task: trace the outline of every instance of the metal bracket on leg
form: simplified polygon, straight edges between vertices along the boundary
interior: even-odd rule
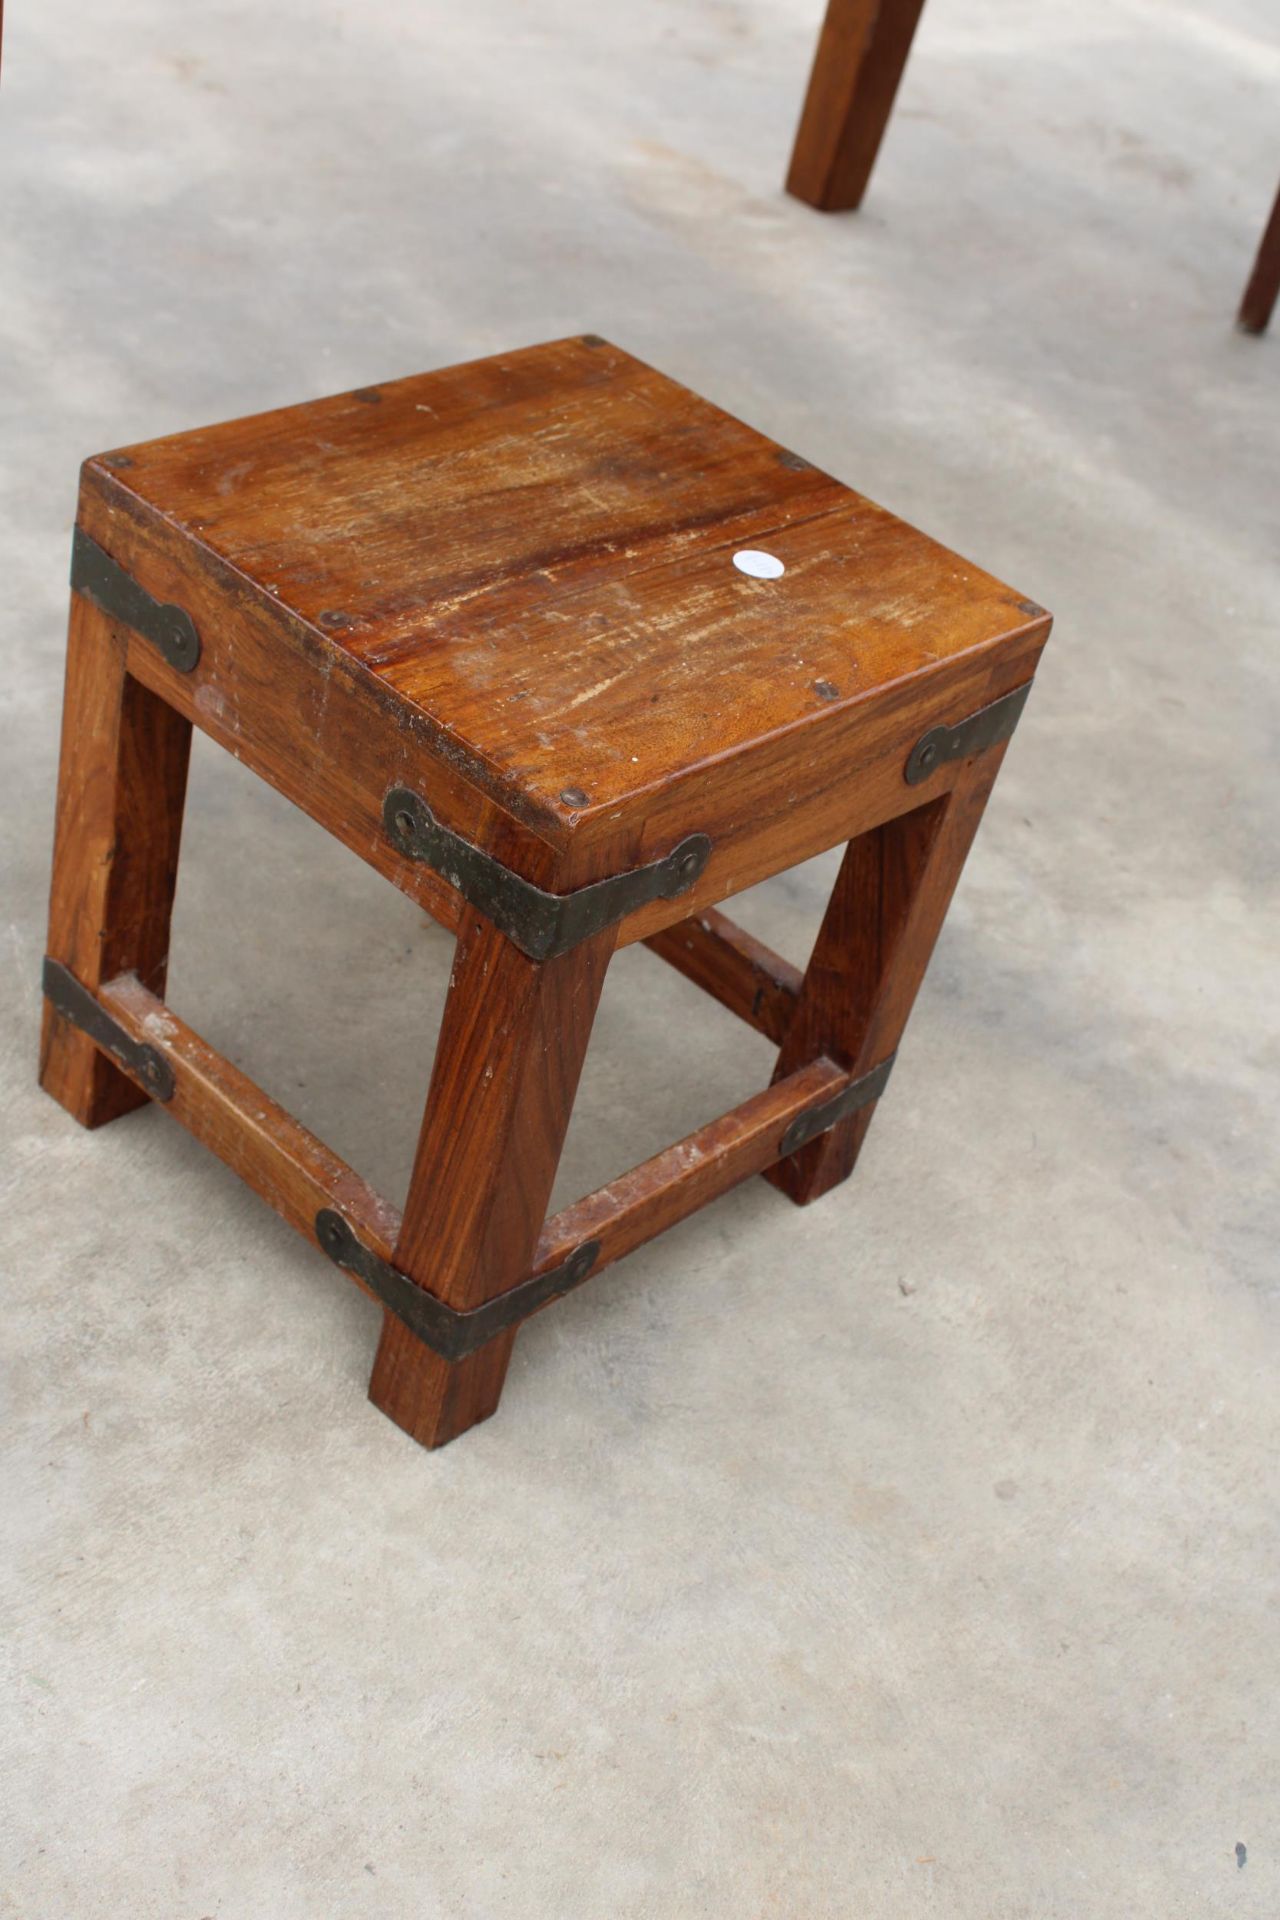
[[[200,659],[201,643],[192,616],[176,604],[159,602],[77,525],[74,530],[70,582],[73,589],[89,599],[110,617],[120,621],[156,647],[168,663],[180,672],[190,672]]]
[[[571,1292],[593,1275],[609,1235],[581,1243],[554,1268],[535,1274],[470,1310],[457,1310],[416,1283],[359,1238],[343,1213],[325,1206],[315,1216],[314,1231],[319,1246],[337,1266],[352,1273],[421,1341],[449,1362],[458,1362],[553,1300]],[[785,1159],[813,1138],[879,1097],[889,1078],[894,1055],[841,1089],[840,1093],[797,1115],[784,1133],[776,1157]]]
[[[138,1042],[117,1023],[98,1001],[61,963],[46,956],[43,963],[42,985],[44,994],[58,1013],[85,1034],[123,1069],[140,1082],[151,1096],[160,1101],[168,1101],[176,1090],[173,1068],[157,1049]]]
[[[343,1214],[325,1207],[316,1215],[315,1232],[320,1247],[336,1265],[356,1274],[368,1287],[415,1335],[447,1361],[457,1362],[484,1345],[497,1334],[519,1323],[544,1304],[573,1290],[589,1277],[600,1250],[597,1242],[585,1242],[554,1269],[535,1275],[471,1310],[457,1310],[421,1287],[360,1241]]]
[[[830,1099],[818,1106],[801,1113],[791,1123],[782,1139],[779,1158],[785,1159],[795,1153],[808,1142],[879,1098],[887,1084],[896,1056],[896,1052],[869,1072],[853,1081]]]
[[[429,865],[505,934],[521,951],[538,962],[559,956],[644,905],[660,898],[673,898],[686,891],[703,871],[711,851],[711,840],[703,833],[690,834],[662,859],[645,866],[592,883],[566,895],[550,894],[440,823],[420,795],[405,787],[392,787],[384,798],[383,819],[389,837],[400,853]]]

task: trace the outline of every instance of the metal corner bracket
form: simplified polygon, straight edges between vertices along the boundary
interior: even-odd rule
[[[178,671],[191,672],[200,658],[201,642],[192,616],[176,604],[159,602],[77,525],[74,529],[70,581],[72,588],[89,599],[110,617],[120,621],[156,647],[166,661]]]
[[[347,1218],[334,1207],[323,1207],[315,1215],[314,1233],[317,1243],[335,1265],[359,1278],[374,1296],[416,1336],[448,1362],[458,1362],[554,1300],[573,1291],[593,1275],[602,1249],[599,1240],[583,1242],[553,1268],[537,1273],[474,1308],[460,1311],[426,1290],[361,1240]],[[789,1157],[809,1141],[881,1096],[896,1057],[892,1055],[829,1099],[796,1116],[782,1137],[778,1158]]]
[[[383,822],[392,844],[405,856],[429,865],[529,957],[540,962],[559,956],[643,906],[659,898],[673,898],[686,891],[703,872],[713,844],[705,833],[690,834],[660,861],[588,884],[566,895],[550,894],[440,823],[420,795],[401,785],[388,790],[383,803]]]
[[[828,1100],[797,1115],[783,1135],[779,1157],[784,1159],[792,1155],[814,1138],[830,1129],[850,1115],[878,1099],[887,1085],[896,1057],[896,1051],[873,1069],[851,1082]]]
[[[519,1323],[544,1304],[573,1290],[590,1276],[600,1250],[598,1241],[585,1242],[555,1268],[536,1274],[473,1309],[457,1310],[417,1284],[362,1242],[341,1212],[325,1207],[316,1214],[314,1229],[319,1246],[337,1266],[358,1276],[372,1292],[416,1336],[450,1363],[463,1359],[503,1331]]]
[[[135,1040],[65,966],[49,957],[44,957],[42,974],[42,990],[57,1013],[83,1032],[122,1068],[139,1081],[153,1098],[163,1102],[172,1098],[175,1090],[175,1077],[171,1065],[158,1050]]]
[[[910,786],[921,783],[947,762],[968,757],[1008,740],[1014,731],[1033,683],[1028,682],[951,726],[938,726],[925,733],[911,752],[904,769],[904,779]]]

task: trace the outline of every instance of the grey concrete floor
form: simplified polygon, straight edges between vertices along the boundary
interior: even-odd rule
[[[763,1916],[1267,1916],[1280,1914],[1277,1572],[1276,470],[1280,343],[1243,340],[1229,322],[1275,182],[1276,19],[1267,0],[932,0],[870,199],[859,217],[823,220],[778,190],[819,13],[818,0],[539,1],[211,0],[11,7],[0,109],[0,475],[3,534],[3,1563],[5,1642],[0,1913],[141,1920]],[[1060,622],[855,1181],[806,1213],[755,1181],[526,1329],[498,1417],[441,1455],[421,1453],[365,1402],[375,1310],[158,1112],[85,1136],[33,1086],[71,512],[78,459],[94,449],[585,328],[606,332],[1051,605]],[[396,1198],[402,1196],[450,947],[404,900],[204,742],[197,753],[170,985],[175,1006]],[[740,1098],[768,1074],[769,1051],[642,951],[612,976],[560,1185],[567,1199]],[[833,869],[831,857],[756,890],[741,917],[802,959]]]

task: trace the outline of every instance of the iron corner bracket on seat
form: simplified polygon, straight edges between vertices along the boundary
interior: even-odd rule
[[[390,840],[401,854],[429,865],[529,957],[540,962],[560,956],[651,901],[676,897],[692,886],[705,867],[712,844],[707,834],[691,833],[663,858],[644,866],[591,883],[563,896],[550,893],[503,865],[490,854],[441,824],[418,793],[397,785],[384,796],[383,821]]]
[[[190,614],[175,604],[159,602],[77,525],[74,529],[70,583],[73,589],[91,600],[103,613],[127,626],[156,647],[167,662],[178,671],[191,672],[199,661],[201,650],[200,638]]]
[[[925,780],[947,762],[968,757],[1007,741],[1013,734],[1033,683],[1028,682],[951,726],[938,726],[925,733],[911,752],[904,769],[906,784],[915,785]]]

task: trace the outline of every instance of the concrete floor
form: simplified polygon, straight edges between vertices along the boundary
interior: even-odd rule
[[[819,13],[818,0],[477,1],[221,0],[199,7],[46,0],[10,10],[0,122],[4,703],[3,1576],[7,1657],[0,1820],[0,1914],[145,1920],[525,1920],[1274,1915],[1280,1912],[1277,1576],[1276,454],[1280,343],[1243,340],[1229,324],[1274,185],[1278,49],[1268,0],[932,0],[870,201],[859,217],[823,221],[778,190]],[[79,457],[102,447],[584,328],[605,332],[901,512],[1056,610],[1059,624],[855,1182],[806,1213],[755,1181],[526,1329],[498,1417],[439,1456],[421,1453],[364,1401],[376,1311],[158,1112],[85,1136],[33,1087],[71,510]],[[174,1004],[396,1199],[403,1193],[450,943],[371,873],[203,742],[197,754],[171,976]],[[635,949],[612,977],[559,1189],[567,1199],[746,1094],[768,1074],[768,1049]],[[741,917],[802,959],[832,871],[832,858],[756,890]]]

